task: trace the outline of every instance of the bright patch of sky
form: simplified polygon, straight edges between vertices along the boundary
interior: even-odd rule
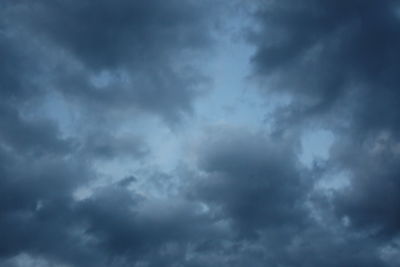
[[[319,130],[315,130],[309,131],[303,134],[301,141],[302,147],[302,152],[300,156],[302,163],[311,168],[315,160],[327,160],[329,156],[329,152],[334,140],[334,136],[332,132],[325,130],[321,129]]]

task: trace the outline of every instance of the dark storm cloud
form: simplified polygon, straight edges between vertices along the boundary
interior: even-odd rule
[[[134,176],[129,176],[124,178],[118,183],[118,184],[123,187],[129,186],[132,183],[137,181],[137,178]]]
[[[0,55],[1,59],[0,66],[0,94],[2,103],[3,102],[11,99],[15,103],[19,103],[31,97],[34,97],[38,89],[34,81],[33,76],[35,72],[30,66],[39,65],[34,63],[30,54],[31,50],[19,42],[21,41],[9,32],[10,25],[4,22],[5,17],[3,9],[0,13],[2,17],[0,20]]]
[[[339,216],[348,216],[351,226],[356,227],[366,230],[370,230],[372,235],[381,237],[390,238],[394,237],[399,233],[400,219],[400,214],[398,206],[400,191],[400,183],[399,179],[400,171],[400,161],[399,146],[396,140],[394,143],[392,137],[381,137],[380,140],[375,140],[367,143],[361,146],[352,146],[352,151],[348,150],[349,145],[345,144],[338,145],[333,156],[333,164],[337,167],[350,171],[351,179],[351,183],[349,187],[344,190],[339,192],[335,197],[335,209]]]
[[[104,89],[95,88],[86,77],[82,77],[70,69],[71,78],[82,80],[77,86],[61,78],[59,86],[63,92],[82,99],[87,103],[99,104],[102,110],[135,107],[158,114],[169,119],[176,119],[181,115],[191,111],[191,102],[200,92],[199,84],[205,79],[192,67],[190,61],[194,54],[200,52],[211,44],[210,34],[212,18],[211,11],[206,2],[156,1],[149,2],[120,0],[116,2],[104,1],[45,1],[30,3],[27,11],[21,11],[24,22],[30,26],[36,36],[43,38],[56,47],[65,51],[83,65],[83,71],[88,71],[87,75],[96,75],[107,74],[108,84]]]
[[[289,138],[250,133],[244,129],[227,128],[211,129],[202,141],[207,146],[202,146],[199,152],[199,167],[203,171],[197,185],[192,189],[191,196],[208,205],[209,213],[216,221],[225,222],[232,236],[228,240],[235,245],[223,246],[225,240],[219,241],[214,238],[202,246],[202,253],[206,256],[211,249],[223,251],[229,266],[241,266],[248,264],[255,266],[339,266],[389,266],[380,256],[380,245],[366,235],[354,233],[337,218],[323,215],[331,212],[329,205],[322,207],[323,212],[318,211],[317,207],[322,199],[313,199],[314,181],[310,173],[305,170],[298,161],[296,138]],[[315,211],[323,220],[319,222],[314,216]]]
[[[331,171],[345,172],[349,176],[350,186],[344,189],[334,190],[331,204],[339,217],[348,219],[353,231],[370,234],[378,248],[382,240],[375,238],[378,233],[392,241],[398,233],[400,211],[397,206],[399,191],[399,159],[398,146],[400,138],[399,126],[400,114],[398,107],[400,79],[399,65],[400,59],[400,30],[399,1],[378,1],[374,0],[362,1],[320,1],[309,0],[300,2],[284,1],[267,1],[260,3],[253,17],[258,21],[259,28],[248,35],[250,42],[256,46],[256,52],[252,59],[255,77],[263,81],[262,86],[264,91],[284,94],[290,97],[292,103],[276,111],[274,119],[278,127],[290,131],[295,124],[305,128],[311,124],[322,125],[333,131],[336,140],[333,146],[328,164]]]
[[[144,157],[149,153],[149,149],[146,145],[144,141],[139,138],[135,138],[134,136],[117,137],[115,136],[102,133],[91,133],[83,142],[82,152],[88,153],[88,157],[98,159],[113,159],[120,156],[127,156],[140,158]]]
[[[253,58],[256,75],[270,80],[267,89],[289,93],[294,99],[293,116],[297,118],[302,116],[319,115],[332,112],[336,115],[344,114],[349,117],[348,111],[354,116],[353,127],[360,127],[362,134],[384,127],[398,131],[399,117],[397,110],[398,88],[400,83],[398,63],[400,58],[398,50],[400,42],[400,22],[398,10],[399,6],[398,1],[387,0],[381,1],[374,0],[360,1],[319,1],[309,0],[295,3],[289,1],[265,1],[257,11],[256,17],[262,30],[250,35],[250,40],[256,45],[257,50]]]
[[[198,205],[189,202],[171,199],[166,203],[147,201],[141,197],[135,197],[131,192],[117,186],[100,190],[92,197],[79,204],[78,210],[87,225],[87,233],[97,239],[99,248],[110,256],[121,257],[133,262],[144,261],[151,264],[157,262],[166,264],[170,261],[177,262],[183,261],[187,242],[197,242],[216,231],[207,216],[198,213]]]
[[[304,205],[305,196],[308,189],[302,176],[302,171],[299,165],[291,140],[270,139],[262,134],[254,134],[241,130],[230,130],[226,129],[213,134],[204,141],[207,145],[200,155],[201,167],[210,175],[203,183],[200,195],[215,206],[221,208],[222,215],[232,220],[235,225],[246,235],[255,235],[259,230],[268,229],[275,231],[280,227],[295,227],[307,221],[307,215]]]
[[[4,107],[0,107],[0,126],[2,130],[0,133],[1,143],[21,154],[27,153],[34,154],[63,154],[67,154],[72,144],[67,140],[62,139],[56,125],[52,122],[47,120],[39,119],[30,120],[22,118],[21,114],[13,107]]]
[[[67,216],[74,188],[85,184],[90,176],[84,165],[70,159],[62,159],[62,157],[46,156],[26,156],[14,155],[1,149],[1,177],[0,188],[1,192],[0,219],[2,238],[0,253],[3,257],[13,256],[19,253],[40,250],[48,251],[58,242],[59,238],[69,238],[68,225],[72,219]]]
[[[2,32],[0,44],[1,52],[5,61],[0,68],[2,79],[3,93],[8,92],[14,94],[22,90],[28,93],[33,81],[44,87],[51,88],[61,92],[65,95],[81,102],[84,107],[104,113],[135,109],[153,113],[171,121],[179,119],[183,114],[191,112],[192,101],[203,91],[207,79],[196,68],[192,61],[212,45],[212,26],[215,21],[214,11],[219,6],[216,2],[212,8],[208,2],[154,1],[149,2],[120,0],[116,2],[106,1],[34,1],[17,1],[13,4],[6,4],[2,11]]]
[[[54,265],[67,264],[74,266],[130,266],[141,261],[150,266],[165,266],[184,260],[187,242],[216,231],[207,217],[199,213],[197,204],[182,200],[166,204],[141,198],[123,186],[109,185],[97,190],[85,200],[78,200],[79,190],[95,182],[97,174],[92,165],[93,159],[111,160],[130,155],[137,159],[143,158],[149,150],[141,138],[116,136],[114,127],[118,121],[103,121],[109,113],[124,115],[128,111],[150,112],[169,121],[176,121],[183,114],[191,111],[193,101],[200,92],[199,86],[205,79],[191,62],[206,48],[210,48],[213,7],[206,3],[169,1],[101,1],[96,3],[92,1],[5,1],[0,4],[0,127],[0,266],[19,266],[18,259],[25,256],[37,258]],[[62,106],[49,106],[52,97],[61,98],[64,104],[76,109],[83,121],[82,128],[67,138],[62,129],[63,115],[54,119],[51,115],[64,112]],[[125,179],[120,185],[126,185],[134,181]],[[22,261],[22,266],[31,266],[29,262]]]
[[[29,7],[33,9],[31,18],[26,20],[32,23],[38,34],[44,34],[52,41],[71,51],[73,55],[92,68],[99,69],[119,68],[128,65],[135,65],[140,68],[161,65],[165,64],[164,60],[176,57],[176,52],[180,49],[194,49],[206,46],[210,43],[207,21],[203,14],[210,12],[209,6],[203,3],[172,1],[153,1],[149,2],[120,0],[112,2],[106,1],[41,1]]]
[[[1,163],[2,161],[0,188],[1,203],[0,208],[0,231],[2,238],[0,249],[0,258],[6,262],[0,266],[6,266],[7,261],[13,263],[10,259],[23,253],[44,259],[54,264],[70,264],[74,266],[125,266],[140,261],[150,264],[149,266],[162,266],[183,261],[187,247],[186,242],[193,240],[201,240],[206,236],[218,232],[206,216],[198,212],[199,208],[196,203],[170,199],[168,203],[152,202],[116,184],[98,188],[89,198],[79,201],[73,198],[74,190],[88,182],[92,174],[85,164],[60,158],[49,159],[26,156],[19,160],[2,151]],[[30,266],[27,262],[25,266]]]
[[[320,173],[302,166],[300,158],[300,138],[294,135],[301,127],[290,128],[290,123],[282,134],[257,133],[237,127],[210,128],[197,151],[182,151],[183,156],[195,156],[199,160],[191,166],[179,166],[167,174],[155,168],[147,138],[130,133],[146,124],[134,123],[142,113],[150,113],[162,119],[162,123],[174,123],[192,110],[193,103],[207,80],[197,69],[195,62],[212,50],[213,24],[218,16],[225,16],[218,1],[146,1],[142,0],[92,1],[9,0],[0,2],[0,267],[61,266],[91,267],[114,266],[156,267],[163,266],[205,267],[210,266],[278,266],[282,267],[347,266],[395,267],[397,261],[383,257],[386,247],[394,248],[400,222],[398,214],[399,177],[398,114],[396,110],[398,75],[398,17],[396,1],[350,1],[342,2],[307,0],[300,3],[281,1],[262,2],[256,15],[262,31],[250,36],[257,49],[253,59],[257,77],[263,78],[272,76],[280,87],[271,89],[291,94],[293,102],[287,106],[291,118],[329,118],[353,127],[341,131],[332,126],[337,141]],[[326,195],[316,188],[321,174],[339,169],[350,172],[351,186],[342,190],[333,190]],[[143,169],[142,175],[136,173],[104,182],[103,168],[116,173],[126,171],[103,165],[128,158]],[[69,128],[65,109],[74,109],[80,122]],[[158,135],[152,127],[149,135]],[[350,119],[341,115],[351,113]]]
[[[340,266],[352,266],[359,267],[366,266],[371,267],[375,266],[379,267],[388,266],[380,257],[374,243],[362,238],[352,236],[342,232],[331,232],[315,227],[314,229],[303,232],[297,236],[295,241],[281,251],[275,251],[280,262],[278,266],[297,266],[301,267],[316,266],[325,266],[329,267]]]

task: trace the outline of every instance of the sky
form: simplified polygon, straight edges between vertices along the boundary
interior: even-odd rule
[[[0,5],[0,267],[266,267],[396,267],[400,264],[400,0],[301,0],[112,0],[1,0]]]

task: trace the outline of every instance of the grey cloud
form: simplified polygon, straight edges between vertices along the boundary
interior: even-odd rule
[[[302,171],[298,164],[296,154],[288,144],[294,142],[290,140],[271,139],[261,134],[254,134],[241,130],[224,130],[216,131],[215,135],[205,139],[206,146],[201,153],[200,160],[201,167],[208,173],[208,177],[202,182],[200,196],[222,210],[222,216],[227,216],[246,235],[253,235],[265,229],[273,229],[286,226],[295,227],[307,221],[307,213],[303,205],[308,188],[302,176]]]
[[[397,90],[400,75],[398,66],[399,58],[398,46],[400,41],[398,7],[398,1],[356,1],[336,2],[312,0],[294,4],[290,1],[268,2],[262,3],[255,16],[262,30],[249,35],[257,49],[253,59],[256,76],[271,80],[267,87],[276,91],[289,93],[293,98],[292,114],[294,123],[298,118],[314,115],[330,114],[334,117],[350,120],[354,129],[358,128],[361,135],[385,127],[398,131],[398,118],[395,101],[398,97]]]
[[[212,239],[199,247],[201,253],[195,258],[203,265],[210,266],[214,265],[201,258],[201,254],[215,257],[210,251],[223,251],[223,257],[213,258],[213,262],[224,261],[230,266],[242,266],[243,264],[281,266],[389,266],[389,262],[383,260],[379,251],[385,243],[372,238],[368,234],[360,233],[342,223],[341,218],[336,218],[326,198],[314,198],[321,193],[315,190],[315,181],[310,173],[304,169],[298,161],[298,153],[295,139],[272,136],[262,133],[254,134],[242,129],[226,128],[211,129],[201,141],[202,145],[199,152],[199,167],[202,172],[196,184],[189,193],[190,197],[199,200],[207,205],[211,217],[217,221],[224,222],[231,235],[228,239]],[[322,222],[314,217],[313,212],[322,217]]]
[[[334,197],[334,201],[336,213],[341,217],[348,217],[350,225],[354,228],[360,228],[379,238],[391,239],[398,235],[400,220],[399,210],[396,204],[399,200],[399,194],[400,188],[398,179],[400,171],[399,166],[399,157],[397,140],[393,144],[393,139],[389,137],[376,140],[374,139],[359,146],[352,146],[352,151],[349,151],[346,143],[337,145],[333,154],[333,167],[348,170],[350,174],[350,185],[343,190],[340,190]]]
[[[0,143],[21,154],[25,153],[38,155],[41,154],[67,154],[71,149],[73,144],[68,140],[61,138],[60,134],[56,125],[51,121],[38,118],[33,120],[25,119],[23,117],[18,110],[13,107],[8,107],[5,105],[0,108],[1,115],[0,116],[0,126],[2,130],[0,134],[1,138]]]
[[[208,235],[212,230],[212,226],[207,222],[209,219],[200,214],[195,214],[196,206],[185,202],[181,203],[170,200],[168,204],[164,203],[148,201],[139,196],[136,200],[131,198],[133,193],[119,187],[114,188],[108,188],[80,204],[78,209],[88,226],[87,233],[94,236],[99,243],[99,248],[109,255],[117,258],[121,256],[134,262],[139,261],[146,261],[150,262],[155,261],[172,260],[179,262],[184,254],[181,250],[185,249],[187,241],[204,238],[201,235]],[[167,259],[173,255],[169,255],[169,246],[172,246],[170,253],[178,253],[175,259]],[[165,250],[165,253],[160,252]]]
[[[72,194],[77,187],[86,184],[90,176],[84,165],[73,160],[63,159],[59,157],[55,158],[31,156],[25,156],[13,155],[2,150],[1,165],[1,204],[0,208],[2,241],[0,251],[1,257],[10,257],[22,252],[49,251],[59,242],[59,238],[69,240],[69,224],[71,220],[68,215],[72,199]]]
[[[190,113],[193,99],[200,93],[198,85],[206,79],[191,65],[190,58],[211,45],[211,8],[208,3],[124,1],[113,3],[105,1],[99,3],[76,1],[71,2],[39,1],[2,2],[1,20],[0,51],[2,58],[0,65],[0,115],[2,129],[0,133],[0,199],[0,229],[2,240],[0,247],[1,266],[18,266],[16,259],[22,255],[42,259],[50,264],[64,264],[74,266],[123,266],[142,263],[153,266],[165,266],[184,261],[188,243],[217,231],[208,218],[200,213],[198,205],[184,200],[166,203],[143,199],[123,186],[109,185],[97,190],[85,200],[78,201],[75,195],[77,190],[95,181],[96,174],[91,165],[93,159],[109,160],[124,156],[144,157],[148,149],[142,140],[135,137],[115,137],[112,122],[103,120],[111,112],[115,117],[128,111],[137,116],[142,111],[153,113],[164,119],[176,121],[183,113]],[[41,109],[53,92],[81,113],[81,117],[88,124],[67,139],[62,132],[60,122],[43,115]],[[130,183],[133,179],[125,179],[122,184]],[[30,263],[22,261],[25,267]]]
[[[0,189],[1,193],[0,218],[0,231],[2,238],[0,249],[0,258],[10,262],[12,258],[22,254],[43,258],[55,264],[65,264],[75,266],[124,266],[142,261],[154,266],[184,262],[189,242],[200,242],[205,238],[220,236],[218,228],[212,224],[212,220],[200,212],[199,205],[185,200],[171,199],[167,202],[149,200],[117,184],[104,186],[98,189],[88,198],[78,201],[73,197],[75,190],[90,181],[92,173],[84,160],[82,163],[66,161],[60,158],[52,160],[45,157],[37,159],[25,156],[19,161],[6,154],[2,161]],[[24,163],[23,160],[30,160],[31,164]],[[20,169],[23,163],[24,168]]]
[[[87,1],[52,1],[26,2],[24,8],[11,9],[12,21],[40,40],[42,44],[56,51],[56,56],[66,52],[69,61],[62,57],[58,58],[60,68],[52,70],[55,78],[55,87],[66,95],[82,100],[84,104],[93,104],[105,112],[119,109],[126,110],[133,107],[160,115],[169,120],[178,120],[182,114],[191,112],[191,101],[201,93],[205,79],[192,64],[191,57],[195,56],[211,46],[212,41],[210,33],[213,17],[208,2],[203,3],[172,1],[168,2],[158,1],[149,3],[142,1],[121,1],[116,2],[104,1],[97,2]],[[108,73],[107,88],[99,89],[89,81],[89,77],[103,74]]]
[[[381,259],[375,243],[363,238],[355,237],[342,232],[331,232],[315,228],[311,230],[303,232],[290,244],[282,251],[278,254],[283,266],[356,266],[389,266]]]
[[[1,267],[16,264],[13,259],[26,255],[56,264],[69,264],[73,266],[124,266],[141,260],[161,266],[164,258],[171,262],[175,261],[175,252],[183,260],[182,248],[188,240],[212,230],[205,217],[196,213],[197,206],[189,204],[168,207],[169,212],[160,217],[140,217],[133,211],[142,200],[123,187],[111,185],[82,201],[76,200],[75,191],[97,180],[91,164],[93,159],[115,159],[122,156],[144,157],[148,149],[142,140],[135,137],[123,138],[115,136],[113,126],[118,122],[103,121],[110,112],[116,117],[127,116],[125,112],[132,112],[133,118],[141,112],[149,112],[169,121],[176,121],[184,113],[190,113],[193,99],[199,94],[199,86],[205,78],[199,74],[189,59],[212,45],[209,3],[125,1],[112,2],[73,1],[68,3],[60,1],[8,1],[1,3],[0,36],[0,119],[1,123],[0,140],[0,231],[2,238],[0,249]],[[62,98],[70,108],[78,108],[84,127],[67,138],[61,129],[61,122],[42,112],[58,112],[55,107],[45,110],[49,95],[54,94]],[[147,207],[145,211],[151,214],[152,207]],[[166,256],[157,257],[161,250]]]
[[[129,176],[122,179],[122,180],[118,182],[118,186],[119,185],[123,187],[129,186],[132,182],[133,183],[137,181],[137,178],[134,176]]]
[[[399,140],[398,88],[400,84],[399,66],[400,22],[398,10],[399,6],[398,1],[316,1],[310,0],[295,4],[289,1],[264,2],[260,4],[254,15],[262,30],[249,34],[249,39],[256,47],[256,52],[253,57],[254,75],[267,82],[264,89],[289,95],[292,100],[290,104],[276,111],[274,118],[278,126],[290,130],[295,124],[305,128],[311,125],[322,125],[333,131],[336,139],[328,165],[334,170],[349,172],[350,188],[335,191],[332,204],[336,209],[339,216],[348,216],[355,227],[364,230],[368,229],[388,234],[387,237],[393,238],[398,224],[398,210],[393,203],[397,203],[398,187],[398,155],[395,151]]]
[[[33,10],[31,18],[26,19],[34,24],[39,34],[44,34],[51,40],[69,50],[86,64],[94,68],[114,69],[133,64],[139,68],[163,65],[166,59],[170,59],[177,56],[176,52],[180,49],[194,49],[206,46],[211,41],[207,31],[208,27],[204,14],[210,10],[206,2],[202,3],[171,1],[167,3],[163,1],[153,1],[149,3],[142,1],[132,1],[118,0],[117,2],[101,1],[95,3],[90,1],[43,1],[33,4]]]
[[[194,62],[213,50],[213,22],[228,14],[223,12],[219,1],[55,1],[7,1],[0,2],[0,256],[0,267],[31,267],[30,257],[43,266],[155,266],[279,266],[283,267],[346,266],[395,267],[395,260],[383,257],[385,247],[395,244],[400,222],[396,204],[399,200],[398,168],[399,146],[397,102],[399,25],[398,1],[350,1],[342,2],[308,0],[298,3],[283,0],[259,2],[255,16],[262,30],[248,35],[256,50],[253,60],[255,75],[262,80],[271,78],[266,85],[271,91],[289,94],[293,101],[273,115],[275,120],[285,131],[275,134],[236,127],[209,128],[197,151],[181,151],[183,156],[196,156],[198,161],[196,166],[179,165],[176,170],[167,173],[157,169],[145,136],[123,135],[120,131],[125,122],[134,128],[147,126],[135,122],[142,113],[154,114],[164,123],[173,123],[192,111],[194,101],[204,90],[208,78],[202,75]],[[307,169],[300,161],[300,134],[303,127],[322,123],[336,135],[329,159],[317,168]],[[127,158],[142,169],[142,174],[133,172],[118,182],[99,185],[95,163],[100,164]],[[350,173],[350,187],[320,192],[316,185],[325,174],[341,170]],[[63,107],[46,106],[54,94],[79,115],[78,129],[64,132],[62,113]],[[157,191],[159,195],[153,196],[146,191]],[[87,187],[91,193],[79,194]]]
[[[98,159],[112,159],[123,156],[128,157],[135,157],[140,158],[144,157],[148,154],[149,150],[145,143],[141,138],[133,136],[128,136],[116,137],[111,134],[97,133],[92,133],[94,134],[89,134],[83,142],[82,152],[88,154],[88,157]]]

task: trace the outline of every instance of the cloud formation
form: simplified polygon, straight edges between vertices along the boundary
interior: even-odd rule
[[[397,48],[400,41],[398,7],[397,1],[356,1],[339,2],[312,0],[294,4],[289,1],[265,1],[256,12],[256,18],[262,29],[250,35],[250,39],[256,44],[257,50],[252,59],[256,74],[272,81],[268,84],[268,89],[288,93],[293,97],[293,113],[302,116],[322,115],[331,112],[337,116],[344,115],[353,117],[352,128],[360,130],[360,134],[367,134],[371,131],[383,128],[396,128],[398,121],[395,102],[399,75],[397,66],[398,58]]]
[[[0,6],[0,267],[64,266],[68,267],[113,266],[157,267],[258,266],[303,267],[326,266],[395,267],[400,263],[399,236],[400,217],[398,206],[400,191],[399,175],[400,143],[398,102],[400,42],[400,2],[393,0],[379,0],[334,2],[328,0],[280,1],[149,1],[139,0],[95,1],[5,0]],[[326,158],[315,158],[310,165],[304,163],[304,138],[309,133],[317,135],[321,129],[333,135]],[[247,70],[251,79],[243,79],[246,88],[235,89],[228,74]],[[228,67],[234,70],[213,73],[213,65]],[[271,124],[254,120],[261,110]],[[268,104],[254,109],[250,106],[261,100]],[[230,103],[229,92],[240,97]],[[287,101],[282,103],[274,99],[283,95]],[[253,51],[247,62],[241,62],[249,52]],[[308,141],[315,147],[324,143]]]

